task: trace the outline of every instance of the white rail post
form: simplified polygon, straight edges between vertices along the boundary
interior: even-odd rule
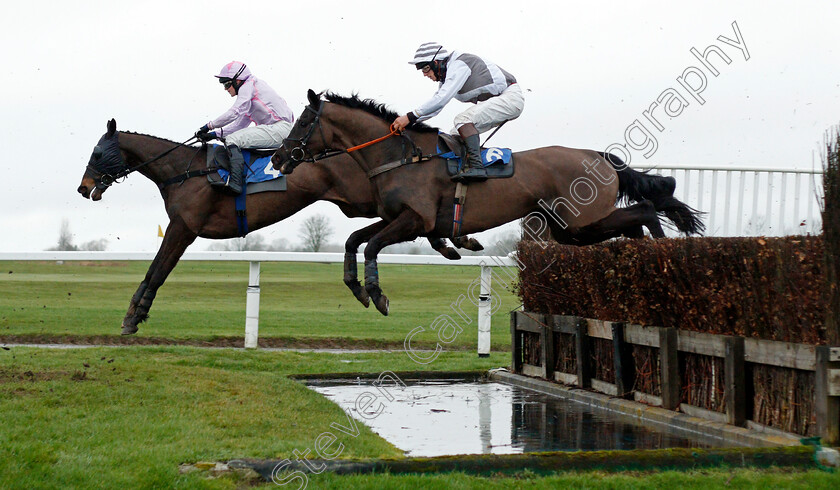
[[[759,185],[759,181],[760,175],[758,171],[753,173],[754,177],[752,190],[753,194],[753,203],[751,216],[750,220],[751,226],[753,229],[753,235],[760,235],[760,230],[756,231],[756,219],[758,207]],[[769,182],[768,187],[769,189]]]
[[[766,209],[765,225],[767,229],[766,235],[772,236],[771,232],[772,228],[772,215],[771,208],[772,204],[774,177],[775,173],[771,171],[767,173],[768,177],[767,193],[767,197],[765,211]],[[777,232],[776,236],[780,236]]]
[[[787,210],[786,203],[786,186],[788,173],[784,172],[780,172],[781,182],[781,191],[780,195],[779,216],[779,223],[778,236],[783,236],[785,233],[784,229],[785,221],[785,215]]]
[[[480,292],[478,310],[478,342],[477,349],[479,357],[488,357],[490,353],[491,325],[492,316],[491,315],[491,267],[482,264],[480,279]]]
[[[717,191],[718,171],[714,169],[711,173],[711,199],[708,217],[709,220],[708,227],[712,234],[720,236],[715,227],[717,214],[716,209],[718,204],[717,199]],[[725,236],[725,226],[723,234]]]
[[[738,184],[741,190],[738,194],[739,198],[737,210],[736,226],[734,236],[744,236],[745,234],[742,228],[744,209],[744,196],[747,188],[745,184],[745,172],[740,170]],[[754,187],[752,192],[757,192],[757,188]]]
[[[260,262],[256,261],[250,261],[249,280],[246,297],[246,318],[244,348],[250,349],[258,347],[259,313],[260,285],[259,287],[260,277]]]

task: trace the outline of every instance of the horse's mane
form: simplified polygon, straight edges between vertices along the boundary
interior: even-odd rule
[[[173,145],[178,145],[182,143],[180,143],[169,139],[148,134],[131,131],[118,131],[121,133],[129,134],[151,138],[165,142],[170,143]],[[186,146],[189,147],[197,147],[193,144]]]
[[[358,95],[354,94],[348,97],[339,95],[335,93],[327,91],[324,95],[327,101],[351,108],[356,109],[360,109],[384,120],[390,124],[401,115],[386,107],[387,106],[372,99],[360,99]],[[427,125],[423,123],[416,123],[409,128],[418,132],[432,132],[437,133],[439,129]]]

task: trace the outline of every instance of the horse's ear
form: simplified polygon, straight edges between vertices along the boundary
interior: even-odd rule
[[[113,137],[113,136],[116,132],[116,128],[117,128],[115,119],[112,119],[108,121],[107,126],[107,131],[106,135],[109,137]]]
[[[318,106],[320,101],[320,96],[317,94],[311,89],[309,89],[307,94],[309,103],[312,106]]]

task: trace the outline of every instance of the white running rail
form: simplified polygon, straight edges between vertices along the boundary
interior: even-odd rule
[[[775,236],[809,234],[819,234],[821,229],[822,168],[809,170],[792,168],[717,166],[658,165],[630,165],[635,169],[650,169],[655,173],[672,176],[677,180],[676,197],[692,207],[706,213],[703,218],[707,236]]]
[[[220,251],[208,252],[187,252],[181,257],[180,261],[234,261],[249,262],[249,279],[246,296],[245,348],[258,348],[260,280],[260,262],[344,263],[344,253],[276,252],[245,251],[241,252]],[[380,264],[481,266],[478,308],[478,356],[487,357],[490,351],[490,330],[492,310],[491,267],[517,267],[516,261],[508,257],[486,256],[466,256],[455,262],[436,255],[380,254],[377,261]],[[0,252],[0,261],[74,261],[78,260],[93,261],[151,261],[156,256],[154,252],[43,251],[44,252]],[[359,264],[364,264],[364,256],[360,254],[356,258]]]

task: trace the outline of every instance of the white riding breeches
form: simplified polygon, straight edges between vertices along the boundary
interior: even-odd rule
[[[241,148],[264,149],[272,149],[281,147],[284,139],[288,136],[292,128],[293,124],[287,121],[279,121],[269,125],[250,126],[237,131],[225,137],[227,145],[235,145]]]
[[[497,96],[492,97],[486,100],[479,102],[455,117],[454,122],[454,128],[450,134],[456,135],[458,129],[465,124],[472,123],[480,134],[500,125],[507,120],[518,118],[524,109],[524,96],[518,83],[514,83]]]

